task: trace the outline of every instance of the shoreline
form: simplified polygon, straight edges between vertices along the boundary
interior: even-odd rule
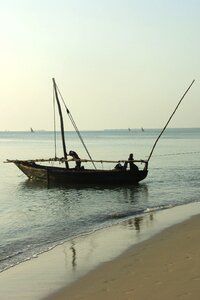
[[[189,204],[183,205],[159,211],[148,213],[142,217],[135,217],[126,221],[122,221],[121,223],[75,239],[58,246],[51,250],[40,255],[36,258],[18,265],[1,273],[0,278],[1,286],[0,291],[4,300],[21,299],[31,300],[46,299],[52,299],[57,300],[66,298],[58,298],[63,292],[68,293],[75,285],[78,290],[84,281],[91,276],[95,276],[103,268],[108,269],[110,265],[115,264],[123,258],[126,260],[126,256],[140,248],[142,252],[146,244],[153,245],[158,237],[163,235],[168,235],[168,232],[177,226],[185,226],[185,221],[195,215],[200,214],[200,203],[196,202]],[[68,299],[77,299],[77,295],[73,295]],[[126,261],[126,267],[129,269],[129,261]],[[93,293],[93,299],[98,299]]]
[[[67,300],[65,299],[75,300],[79,299],[84,300],[96,300],[101,299],[108,300],[112,299],[135,300],[145,300],[149,299],[160,300],[176,299],[193,300],[198,300],[200,292],[200,273],[199,266],[200,260],[198,251],[200,244],[199,235],[200,216],[194,216],[190,219],[166,229],[162,232],[130,249],[117,258],[104,264],[69,286],[46,298],[46,300]]]

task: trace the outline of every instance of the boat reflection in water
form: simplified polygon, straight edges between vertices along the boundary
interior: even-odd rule
[[[29,236],[32,236],[32,249],[40,244],[41,251],[47,251],[49,247],[61,246],[64,259],[65,272],[75,272],[77,276],[91,267],[118,254],[132,244],[134,239],[137,243],[138,237],[138,233],[142,234],[142,228],[141,224],[144,223],[143,215],[148,203],[148,187],[145,183],[132,186],[132,185],[119,187],[113,186],[96,186],[90,187],[86,186],[66,187],[57,186],[46,188],[46,186],[34,181],[27,180],[18,185],[17,194],[18,199],[27,199],[23,201],[24,203],[23,212],[26,216],[24,229],[29,219]]]
[[[147,213],[146,215],[138,217],[130,218],[129,220],[123,221],[119,224],[99,231],[94,232],[88,235],[84,235],[62,245],[66,252],[65,259],[66,273],[72,277],[70,278],[77,278],[81,276],[101,263],[113,259],[122,253],[130,247],[140,242],[148,237],[148,229],[154,226],[153,222],[154,222],[153,213]]]

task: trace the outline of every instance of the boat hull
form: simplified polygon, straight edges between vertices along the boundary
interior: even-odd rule
[[[38,164],[31,162],[18,161],[14,163],[29,179],[34,180],[44,181],[48,183],[54,183],[67,185],[68,184],[87,184],[91,185],[96,184],[113,184],[117,185],[128,184],[133,184],[137,183],[146,178],[148,171],[146,170],[130,171],[132,170],[95,170],[85,169],[81,170],[61,168],[60,167],[42,166]]]

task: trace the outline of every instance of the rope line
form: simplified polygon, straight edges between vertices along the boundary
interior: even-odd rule
[[[85,142],[84,142],[79,130],[69,110],[67,107],[63,97],[62,96],[58,87],[57,88],[58,92],[62,100],[65,107],[66,111],[73,126],[83,146],[95,169],[96,169],[96,167],[92,158],[86,146]]]
[[[183,155],[192,154],[200,154],[200,151],[196,151],[192,152],[181,152],[175,153],[167,154],[153,155],[153,157],[156,157],[169,156]]]
[[[54,143],[55,153],[55,157],[57,157],[57,143],[56,128],[56,121],[55,106],[55,92],[53,88],[53,104],[54,118]]]

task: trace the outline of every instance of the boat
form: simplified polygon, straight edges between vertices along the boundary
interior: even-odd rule
[[[34,180],[38,180],[47,182],[49,184],[53,183],[58,184],[58,183],[63,184],[69,185],[76,184],[96,185],[103,184],[109,185],[111,184],[120,185],[135,184],[146,178],[148,171],[146,167],[146,169],[134,171],[130,170],[121,170],[113,169],[109,170],[93,169],[88,169],[84,168],[79,170],[75,168],[58,167],[52,166],[46,166],[38,164],[33,161],[29,161],[15,160],[14,163],[29,179]]]
[[[70,184],[85,184],[89,185],[98,184],[114,184],[118,185],[135,184],[146,178],[148,171],[148,163],[144,160],[133,160],[133,156],[131,160],[108,161],[102,160],[93,160],[90,155],[85,145],[84,145],[89,155],[89,159],[81,159],[73,153],[67,153],[64,132],[64,124],[58,88],[54,78],[53,79],[53,88],[59,114],[61,131],[63,153],[64,157],[58,158],[26,160],[7,160],[7,162],[11,162],[15,164],[29,179],[34,180],[44,181],[50,184],[53,183]],[[111,169],[98,169],[95,165],[96,162],[117,164]],[[85,163],[89,162],[92,163],[94,168],[87,168],[80,165],[84,162]],[[54,161],[59,162],[61,166],[46,165],[46,163]],[[135,166],[137,162],[143,163],[144,168],[142,170]],[[76,130],[82,141],[84,143],[76,125],[75,126]],[[69,167],[71,162],[75,163],[76,166]],[[67,110],[68,114],[72,117],[68,109]],[[75,124],[74,119],[71,123]]]
[[[65,108],[70,119],[90,159],[81,159],[76,152],[72,151],[67,152],[65,141],[63,116],[60,101],[60,97],[64,101],[61,95],[54,78],[53,79],[53,87],[55,99],[58,109],[60,120],[61,138],[62,136],[63,157],[61,158],[56,157],[47,159],[17,160],[7,160],[8,163],[13,163],[31,180],[42,181],[48,184],[77,185],[75,184],[97,185],[123,185],[136,184],[145,179],[148,174],[148,164],[157,143],[179,105],[194,82],[194,79],[184,94],[170,117],[167,123],[159,135],[155,142],[148,158],[143,160],[137,160],[133,158],[133,154],[130,154],[128,160],[120,160],[116,161],[110,160],[93,160],[85,144],[73,118],[69,110],[64,103]],[[95,163],[108,163],[117,164],[111,169],[97,169]],[[83,163],[89,163],[93,165],[94,168],[87,168],[80,165]],[[59,162],[59,166],[45,165],[51,162]],[[137,163],[143,164],[143,168],[139,170]],[[70,167],[71,162],[75,163],[75,167]],[[61,162],[63,166],[60,166]]]

